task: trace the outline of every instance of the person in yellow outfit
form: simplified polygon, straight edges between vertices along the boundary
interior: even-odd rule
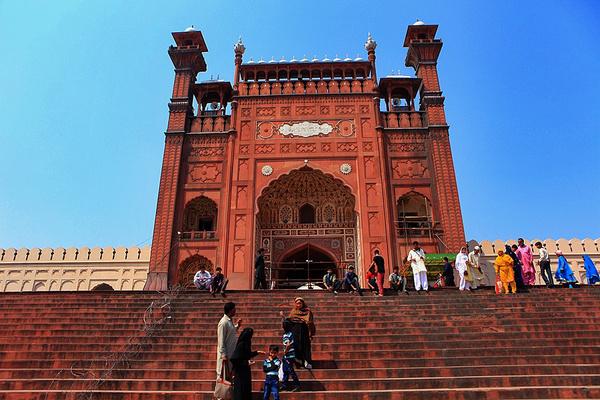
[[[504,254],[503,250],[498,250],[498,255],[494,263],[496,274],[499,274],[503,287],[503,293],[509,293],[509,286],[511,289],[511,293],[516,293],[516,286],[513,267],[513,260],[511,256]]]

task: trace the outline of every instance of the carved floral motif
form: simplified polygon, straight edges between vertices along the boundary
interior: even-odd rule
[[[189,174],[192,182],[208,183],[212,182],[216,182],[220,181],[221,173],[221,168],[220,164],[210,163],[203,163],[205,164],[196,165],[191,168]]]

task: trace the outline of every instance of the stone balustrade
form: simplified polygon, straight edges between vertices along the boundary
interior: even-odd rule
[[[252,82],[241,82],[238,88],[240,96],[290,95],[295,94],[335,94],[358,93],[373,93],[373,81],[370,79],[321,79],[319,80],[274,81]]]
[[[425,117],[425,113],[420,111],[401,111],[397,112],[381,112],[383,118],[383,124],[384,128],[390,129],[397,128],[420,128],[426,126]]]
[[[230,128],[230,115],[221,115],[217,116],[207,115],[200,115],[193,118],[190,133],[205,132],[227,132]]]

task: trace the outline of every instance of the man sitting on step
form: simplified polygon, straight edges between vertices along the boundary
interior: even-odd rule
[[[203,265],[201,265],[199,270],[195,275],[193,281],[195,287],[201,290],[210,290],[212,279],[212,278],[211,274],[207,271]]]
[[[351,265],[348,269],[343,281],[343,287],[352,293],[357,293],[362,296],[362,294],[358,279],[358,275],[355,272],[355,268]]]
[[[225,298],[225,290],[228,283],[228,279],[223,275],[221,266],[215,269],[215,274],[211,277],[210,292],[213,297],[219,293]]]
[[[337,294],[341,283],[342,282],[338,281],[336,275],[331,268],[327,268],[327,272],[323,277],[323,283],[325,287],[325,289],[334,294]]]

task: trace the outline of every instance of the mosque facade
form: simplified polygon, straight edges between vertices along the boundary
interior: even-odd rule
[[[175,68],[152,245],[146,289],[163,289],[176,284],[188,285],[201,264],[209,270],[221,266],[230,280],[230,288],[247,289],[252,287],[255,257],[262,247],[270,280],[276,287],[296,287],[306,281],[317,280],[328,267],[342,273],[351,265],[363,272],[370,264],[374,250],[378,249],[391,267],[401,263],[413,241],[419,241],[428,253],[455,251],[466,242],[442,93],[436,65],[443,45],[436,33],[438,26],[418,22],[408,27],[404,41],[406,66],[414,68],[414,76],[395,75],[378,78],[376,66],[376,42],[369,34],[363,58],[244,61],[245,47],[241,40],[234,46],[233,82],[200,79],[207,68],[203,54],[208,50],[201,31],[192,28],[172,34],[175,42],[168,52]]]

